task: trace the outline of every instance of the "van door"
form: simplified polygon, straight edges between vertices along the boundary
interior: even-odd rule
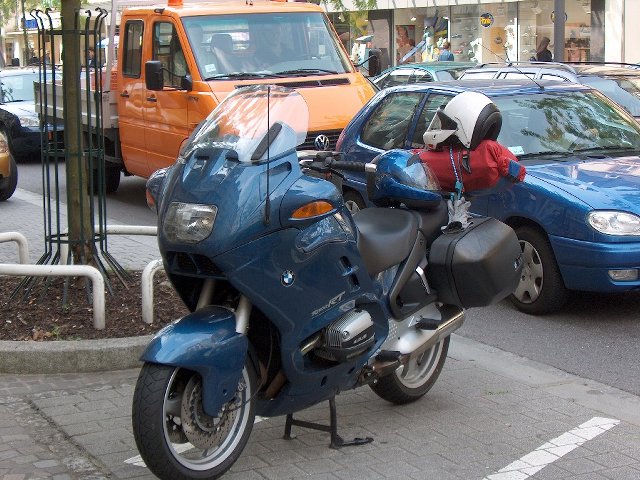
[[[132,174],[146,176],[148,171],[144,126],[144,99],[146,90],[142,73],[144,25],[143,20],[142,19],[127,20],[124,26],[124,39],[120,46],[123,57],[121,70],[118,80],[118,119],[120,144],[126,170]]]
[[[148,176],[156,170],[170,165],[174,163],[183,140],[187,138],[190,131],[187,118],[188,110],[188,92],[181,89],[182,79],[190,73],[183,47],[175,25],[169,21],[155,21],[152,26],[152,60],[159,60],[163,67],[163,90],[159,91],[146,90],[145,102],[145,140],[148,153]]]

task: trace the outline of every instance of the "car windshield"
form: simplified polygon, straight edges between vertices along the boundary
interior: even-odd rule
[[[38,82],[38,75],[37,71],[32,73],[6,75],[0,75],[0,99],[1,103],[5,103],[25,101],[34,101],[34,82]]]
[[[498,140],[519,157],[569,154],[579,152],[614,150],[640,151],[640,125],[620,108],[597,92],[574,91],[576,92],[554,92],[492,97],[502,114],[503,122]]]
[[[586,77],[583,82],[597,89],[619,104],[635,117],[640,117],[640,71],[637,78],[626,76],[590,77]]]
[[[183,18],[183,23],[193,49],[202,78],[207,80],[236,78],[242,75],[249,77],[324,75],[349,72],[352,68],[348,58],[342,49],[334,32],[321,12],[299,13],[200,16]]]

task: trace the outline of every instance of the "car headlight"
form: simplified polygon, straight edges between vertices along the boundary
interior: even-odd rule
[[[634,214],[624,212],[610,211],[593,211],[588,214],[587,221],[593,228],[599,232],[610,235],[640,235],[640,217]]]
[[[29,116],[20,116],[18,118],[22,127],[38,127],[40,124],[39,120],[37,117]]]
[[[175,243],[197,243],[205,239],[211,234],[218,209],[215,205],[192,204],[177,202],[172,202],[169,207],[163,225],[163,232],[168,240]]]

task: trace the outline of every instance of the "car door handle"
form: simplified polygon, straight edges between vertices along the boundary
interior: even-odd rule
[[[120,94],[120,96],[125,98],[129,98],[130,95],[129,94],[127,91],[122,91]]]
[[[157,102],[157,97],[155,96],[149,96],[145,99],[147,99],[147,101],[153,102]]]

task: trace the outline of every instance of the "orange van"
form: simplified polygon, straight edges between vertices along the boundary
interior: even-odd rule
[[[374,87],[353,65],[325,13],[319,6],[309,3],[262,0],[183,4],[180,0],[171,0],[167,6],[128,8],[121,16],[117,76],[117,138],[113,138],[113,154],[107,158],[107,192],[117,189],[121,169],[126,173],[145,177],[175,161],[180,147],[194,128],[233,90],[246,85],[266,83],[295,88],[303,95],[310,109],[309,134],[303,148],[312,149],[315,144],[331,150],[342,130],[354,115],[375,93]],[[148,81],[153,75],[156,85]]]

